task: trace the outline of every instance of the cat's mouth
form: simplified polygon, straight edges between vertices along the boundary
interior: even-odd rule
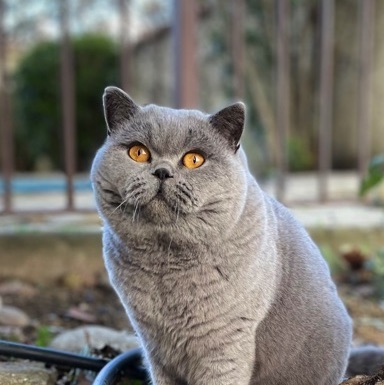
[[[166,199],[165,193],[162,187],[162,185],[161,184],[157,192],[154,196],[151,201],[158,201],[164,204],[169,208],[171,209],[173,208],[171,204],[169,203],[167,197]]]
[[[135,219],[146,218],[156,222],[173,221],[182,215],[186,215],[192,212],[197,206],[197,201],[192,192],[192,188],[187,185],[183,182],[175,183],[169,183],[162,181],[156,183],[150,184],[139,181],[134,183],[130,184],[121,195],[120,203],[117,206],[127,215],[133,215]]]
[[[157,197],[164,198],[163,184],[161,183],[159,186],[159,187],[156,194],[155,193],[155,198]]]

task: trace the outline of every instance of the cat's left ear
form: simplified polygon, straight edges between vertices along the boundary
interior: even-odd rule
[[[209,121],[212,127],[223,136],[228,142],[231,148],[234,152],[238,151],[240,138],[242,134],[244,128],[245,116],[245,104],[241,102],[238,102],[225,108],[214,114],[209,117]]]
[[[141,108],[139,105],[137,105],[129,95],[119,88],[110,86],[105,89],[103,97],[104,114],[107,125],[109,135],[118,127],[123,123],[130,120]]]

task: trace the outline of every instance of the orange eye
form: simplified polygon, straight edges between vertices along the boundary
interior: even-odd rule
[[[139,144],[135,145],[134,145],[129,149],[128,154],[130,158],[137,162],[148,162],[150,158],[150,153],[148,149],[143,145]]]
[[[187,153],[183,158],[183,162],[184,166],[188,168],[188,169],[192,169],[200,167],[204,162],[205,160],[203,156],[201,154],[193,152],[189,152],[191,153]]]

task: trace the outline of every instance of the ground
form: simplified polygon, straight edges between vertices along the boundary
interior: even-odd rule
[[[108,283],[103,280],[98,280],[92,285],[72,287],[72,283],[61,280],[54,284],[37,285],[26,282],[16,281],[11,278],[0,282],[0,294],[4,305],[14,306],[24,311],[31,319],[30,324],[22,329],[19,342],[33,343],[36,339],[38,331],[48,327],[53,335],[63,330],[86,324],[95,324],[107,326],[118,330],[130,328],[126,315],[115,293]]]
[[[116,295],[104,277],[96,280],[92,285],[83,285],[75,284],[69,279],[64,277],[53,284],[47,285],[31,284],[25,281],[15,280],[10,277],[0,281],[0,295],[4,305],[14,306],[24,311],[30,318],[29,324],[21,328],[8,329],[0,326],[0,338],[22,342],[44,345],[53,336],[65,330],[86,324],[94,324],[103,325],[117,329],[131,329],[124,311]],[[372,297],[372,288],[368,285],[355,285],[343,283],[339,285],[339,291],[354,321],[355,327],[355,342],[360,343],[384,344],[384,303],[377,298]],[[91,383],[84,380],[78,384],[87,385]],[[60,384],[74,384],[77,382],[61,382]]]
[[[94,324],[103,325],[120,330],[130,328],[126,315],[114,291],[104,279],[97,280],[93,285],[82,286],[73,288],[71,283],[61,280],[54,284],[40,286],[26,282],[16,281],[11,278],[0,281],[0,294],[4,305],[9,305],[17,307],[27,313],[31,320],[30,324],[23,328],[20,338],[20,342],[35,343],[37,331],[44,327],[49,327],[54,335],[63,329],[68,329],[87,324]],[[359,343],[370,343],[384,345],[384,301],[373,296],[369,285],[360,285],[340,284],[338,290],[354,321],[355,327],[355,340]]]

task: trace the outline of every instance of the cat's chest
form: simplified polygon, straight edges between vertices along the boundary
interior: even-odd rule
[[[124,283],[116,287],[124,297],[125,302],[136,316],[144,320],[158,324],[164,320],[185,322],[191,317],[197,314],[203,315],[213,307],[217,308],[229,293],[229,276],[225,269],[213,263],[202,262],[194,252],[190,249],[190,253],[176,254],[171,251],[163,252],[132,253],[130,258],[126,262],[123,269],[116,273],[125,278],[116,280]]]

